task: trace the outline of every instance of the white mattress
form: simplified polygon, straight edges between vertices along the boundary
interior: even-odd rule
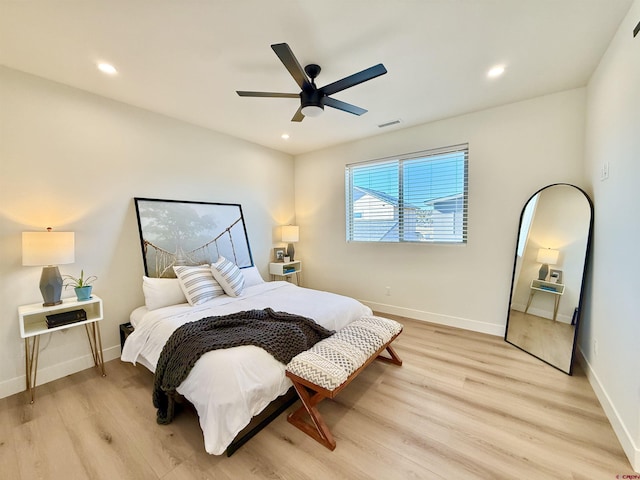
[[[203,355],[177,390],[194,405],[198,413],[204,436],[206,452],[213,454],[222,454],[233,439],[249,422],[273,400],[287,391],[291,385],[284,373],[286,367],[261,348],[253,346],[242,346],[228,349],[214,350]],[[164,345],[174,330],[185,323],[216,315],[224,315],[240,311],[271,307],[277,311],[283,311],[311,318],[328,329],[337,330],[364,315],[371,315],[371,310],[356,300],[335,294],[298,287],[288,282],[269,282],[246,288],[241,297],[220,296],[205,304],[191,307],[187,304],[176,305],[151,311],[141,306],[133,312],[130,319],[136,330],[127,338],[121,356],[122,360],[134,363],[138,362],[153,371]]]

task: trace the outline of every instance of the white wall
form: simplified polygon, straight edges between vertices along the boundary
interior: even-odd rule
[[[580,346],[591,382],[635,470],[640,471],[640,317],[638,303],[640,257],[638,253],[640,189],[640,36],[633,38],[632,31],[640,19],[640,0],[636,0],[600,63],[588,86],[586,141],[586,174],[593,196],[595,213],[593,261],[589,284],[589,292],[580,335]],[[609,163],[610,178],[600,182],[600,169],[604,163]]]
[[[577,89],[420,126],[383,134],[369,139],[299,156],[295,158],[296,219],[300,229],[300,241],[296,248],[299,257],[304,263],[305,281],[309,286],[343,293],[358,298],[378,310],[500,335],[504,333],[519,219],[522,208],[529,197],[544,185],[559,182],[581,185],[584,138],[585,90]],[[467,142],[469,146],[469,238],[467,246],[408,244],[381,244],[345,243],[345,224],[344,165],[351,163]],[[386,287],[391,287],[391,296],[385,295]]]
[[[82,269],[99,277],[93,289],[105,302],[105,318],[101,326],[106,359],[116,358],[120,355],[118,325],[127,321],[130,311],[143,302],[141,287],[143,268],[133,196],[242,204],[255,262],[266,277],[271,248],[280,243],[275,236],[278,226],[293,220],[293,160],[290,156],[243,141],[5,68],[0,68],[0,246],[0,398],[24,389],[24,348],[19,333],[17,311],[18,305],[42,301],[38,285],[41,268],[21,266],[21,232],[41,230],[48,226],[60,231],[76,232],[76,264],[59,266],[62,274],[77,274]],[[38,377],[40,384],[92,365],[86,334],[79,328],[64,333],[57,332],[42,341]],[[62,296],[73,296],[72,290]]]

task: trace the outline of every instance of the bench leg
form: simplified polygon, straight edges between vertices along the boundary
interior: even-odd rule
[[[392,358],[385,357],[387,356],[378,355],[376,358],[378,360],[400,366],[402,365],[402,361],[393,348],[389,345],[387,345],[386,350]]]
[[[288,415],[287,421],[332,451],[336,448],[336,442],[318,410],[315,406],[326,398],[332,398],[347,385],[367,366],[375,359],[400,366],[402,361],[390,344],[400,333],[399,331],[387,344],[380,347],[362,366],[352,373],[342,385],[335,389],[330,391],[316,385],[319,390],[314,389],[313,383],[288,371],[287,375],[290,379],[302,403],[300,408]],[[380,355],[385,349],[390,357]],[[310,417],[312,424],[306,421],[305,414]]]
[[[308,395],[310,390],[295,381],[292,382],[302,403],[302,407],[287,416],[287,421],[316,440],[327,448],[333,451],[336,447],[336,443],[330,431],[316,407],[316,405],[326,398],[326,397],[317,392],[312,396]],[[313,426],[306,422],[303,417],[306,412],[313,422]]]

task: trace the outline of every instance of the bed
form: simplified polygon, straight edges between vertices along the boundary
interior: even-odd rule
[[[174,331],[183,325],[208,317],[226,315],[249,310],[271,309],[310,318],[328,330],[338,330],[365,315],[372,315],[371,309],[351,298],[331,293],[304,288],[285,281],[264,282],[253,263],[240,206],[236,205],[135,199],[145,268],[143,283],[145,305],[135,309],[129,317],[134,330],[125,341],[121,357],[123,361],[139,364],[154,372],[164,346]],[[247,429],[253,430],[254,417],[267,412],[271,418],[274,402],[293,390],[291,381],[285,376],[285,366],[264,350],[251,345],[209,351],[203,355],[177,389],[178,393],[195,407],[203,433],[205,450],[213,455],[230,454],[244,442]],[[240,271],[242,286],[240,291],[229,291],[227,278],[216,278],[224,288],[224,295],[219,292],[202,302],[193,301],[178,270],[185,259],[192,265],[219,265],[220,260],[233,264],[236,280]],[[166,245],[168,217],[189,218],[190,226],[198,222],[216,225],[214,230],[200,234],[192,245]],[[181,260],[167,255],[168,251],[180,252]],[[178,278],[161,278],[178,272]],[[194,258],[204,252],[209,256]],[[233,258],[226,261],[223,255]]]
[[[243,346],[212,351],[202,356],[186,379],[176,391],[183,396],[195,407],[204,436],[205,450],[211,454],[223,454],[234,439],[249,423],[254,416],[258,414],[274,400],[287,392],[292,385],[285,375],[285,366],[259,347],[251,346]],[[223,315],[247,310],[269,308],[311,318],[326,328],[336,330],[361,317],[372,313],[370,309],[353,299],[335,294],[303,288],[287,282],[260,282],[246,287],[242,296],[235,298],[223,295],[201,305],[191,306],[186,303],[149,310],[146,306],[138,308],[132,312],[130,320],[135,329],[126,340],[121,357],[123,361],[142,364],[153,373],[165,342],[177,327],[186,323],[210,316]]]

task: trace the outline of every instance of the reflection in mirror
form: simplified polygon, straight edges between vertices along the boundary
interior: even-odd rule
[[[529,199],[522,211],[514,264],[511,295],[505,338],[510,343],[566,373],[571,374],[579,320],[584,276],[590,243],[593,220],[593,209],[591,201],[584,191],[572,185],[556,184],[541,189]]]

